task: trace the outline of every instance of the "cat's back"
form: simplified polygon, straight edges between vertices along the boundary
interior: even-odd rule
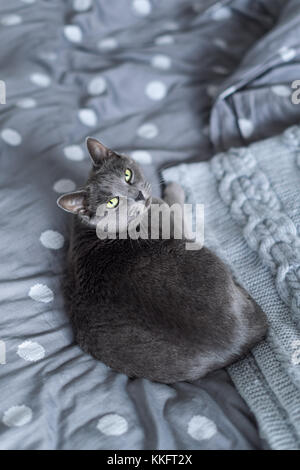
[[[163,324],[171,326],[174,321],[192,325],[191,318],[198,312],[203,312],[203,327],[207,328],[207,317],[215,318],[219,308],[224,309],[229,295],[223,296],[230,278],[225,267],[217,257],[206,248],[190,251],[186,249],[185,241],[172,239],[164,240],[99,240],[94,232],[79,228],[73,235],[70,250],[68,275],[66,279],[65,292],[69,292],[69,308],[73,315],[81,315],[82,311],[89,310],[91,317],[98,317],[100,310],[103,320],[114,322],[125,318],[135,323],[155,321],[159,328]]]
[[[77,277],[83,280],[88,279],[88,286],[96,285],[100,282],[112,282],[111,286],[130,285],[136,283],[138,288],[146,288],[146,283],[152,288],[157,287],[177,285],[179,281],[186,283],[193,291],[202,283],[202,289],[206,287],[212,289],[213,285],[224,283],[229,276],[224,264],[209,250],[205,247],[194,250],[187,250],[185,240],[168,239],[150,240],[139,239],[135,240],[129,238],[125,240],[99,240],[95,231],[75,224],[73,225],[69,256],[69,266]]]
[[[203,376],[209,371],[228,364],[247,351],[252,344],[262,337],[266,327],[255,320],[262,314],[233,282],[227,269],[219,259],[205,247],[194,251],[187,251],[183,240],[131,240],[101,241],[89,230],[76,232],[71,241],[68,268],[65,285],[65,298],[76,340],[82,349],[113,368],[130,376],[144,377],[168,383],[180,380],[190,380]]]

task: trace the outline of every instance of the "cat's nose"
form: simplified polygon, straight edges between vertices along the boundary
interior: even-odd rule
[[[139,190],[137,197],[136,195],[135,201],[145,200],[143,199],[145,199],[143,193],[140,191]]]

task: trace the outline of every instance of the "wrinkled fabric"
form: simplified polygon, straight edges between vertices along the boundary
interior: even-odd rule
[[[216,151],[223,151],[235,146],[239,146],[265,138],[277,135],[290,125],[298,123],[300,119],[300,106],[292,102],[292,96],[293,90],[292,85],[295,80],[299,80],[300,74],[300,41],[299,37],[300,25],[300,5],[298,0],[290,0],[285,3],[278,16],[275,26],[254,44],[245,55],[237,69],[222,86],[212,111],[210,123],[210,134]]]

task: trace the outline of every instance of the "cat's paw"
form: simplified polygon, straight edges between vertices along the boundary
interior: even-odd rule
[[[183,189],[179,184],[175,182],[172,182],[166,185],[164,192],[164,200],[170,205],[174,204],[175,203],[182,204],[180,205],[184,204],[185,198],[185,194]]]

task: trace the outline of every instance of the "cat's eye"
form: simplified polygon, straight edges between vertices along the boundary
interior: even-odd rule
[[[107,208],[111,209],[112,208],[116,208],[118,206],[119,202],[119,198],[118,197],[114,197],[108,201],[107,204]]]
[[[128,183],[130,183],[132,179],[132,172],[131,170],[127,168],[125,171],[125,181]]]

